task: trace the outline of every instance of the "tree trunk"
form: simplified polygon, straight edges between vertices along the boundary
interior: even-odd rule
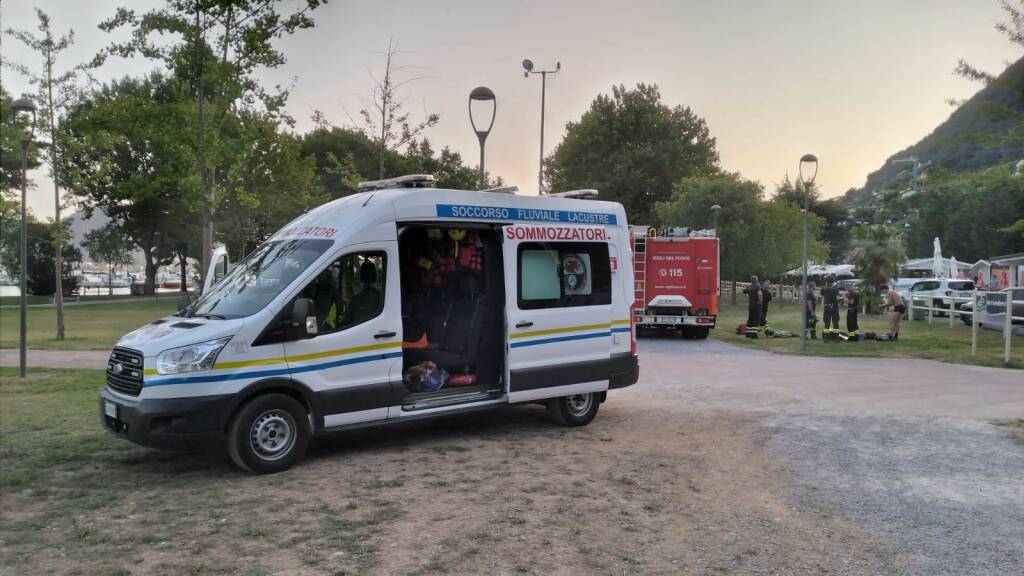
[[[144,250],[145,258],[145,274],[144,295],[156,295],[156,276],[158,269],[156,262],[149,250]]]
[[[62,275],[62,250],[63,242],[61,226],[61,209],[59,179],[59,160],[57,138],[55,128],[53,86],[53,70],[54,56],[52,52],[53,42],[49,42],[45,51],[46,63],[46,77],[48,106],[47,112],[51,143],[50,157],[54,184],[55,214],[54,220],[56,228],[54,237],[55,243],[55,299],[57,323],[56,330],[56,340],[65,340]],[[46,32],[49,38],[49,31],[48,26]]]
[[[180,292],[187,292],[187,262],[186,257],[183,252],[179,252],[178,257],[179,257],[180,271],[181,280],[180,287]]]

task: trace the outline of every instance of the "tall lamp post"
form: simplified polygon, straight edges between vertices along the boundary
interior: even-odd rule
[[[718,236],[718,229],[717,227],[719,214],[722,208],[720,205],[716,204],[709,207],[713,215],[713,228],[716,239]]]
[[[544,194],[544,134],[545,103],[546,85],[546,78],[548,74],[557,74],[561,67],[560,62],[557,62],[554,70],[534,70],[534,65],[531,60],[525,59],[522,63],[524,70],[524,77],[528,78],[530,74],[540,74],[542,78],[542,94],[541,111],[539,169],[538,180],[538,194]]]
[[[36,121],[36,105],[26,96],[13,101],[11,107],[16,119],[24,119],[26,126],[20,135],[21,159],[21,217],[20,240],[20,296],[19,300],[20,316],[19,339],[19,376],[25,379],[27,370],[26,353],[27,325],[27,212],[26,208],[27,192],[27,180],[28,152],[34,133]]]
[[[802,353],[806,352],[807,336],[807,316],[808,312],[805,299],[807,291],[808,261],[809,244],[808,233],[809,194],[818,170],[818,160],[814,154],[806,154],[801,157],[799,167],[799,177],[804,186],[803,242],[802,289],[799,299],[801,306],[801,317],[802,323],[800,344]],[[810,174],[809,178],[804,174]]]
[[[486,139],[492,129],[496,114],[496,97],[493,91],[486,87],[481,86],[472,90],[469,96],[468,107],[471,124],[478,138],[480,146],[479,179],[479,189],[484,189],[486,184],[485,179],[484,151]],[[473,105],[474,102],[491,103],[491,109],[490,120],[485,130],[478,127],[474,118]]]

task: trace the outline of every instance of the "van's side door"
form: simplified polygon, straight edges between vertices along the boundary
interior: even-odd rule
[[[322,418],[317,427],[332,427],[387,418],[388,406],[399,402],[395,395],[400,383],[390,382],[389,374],[401,372],[402,342],[397,242],[370,242],[351,247],[328,265],[298,295],[313,300],[316,313],[318,334],[314,337],[285,342],[285,354],[292,378],[311,388],[316,396],[318,412]]]
[[[508,395],[511,403],[608,390],[610,372],[612,287],[607,235],[599,226],[588,237],[602,239],[591,241],[537,241],[544,235],[530,232],[531,226],[514,224],[503,231],[503,252],[505,263],[508,363],[509,370]]]

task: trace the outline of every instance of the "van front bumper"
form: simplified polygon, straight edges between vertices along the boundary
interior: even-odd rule
[[[129,400],[114,394],[106,387],[100,392],[99,413],[102,425],[109,431],[136,444],[153,448],[176,449],[186,449],[217,442],[222,439],[226,414],[231,395],[203,396],[186,398]],[[109,404],[114,404],[112,411],[116,414],[112,417],[108,412]]]

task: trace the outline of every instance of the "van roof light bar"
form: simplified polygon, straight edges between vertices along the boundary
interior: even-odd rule
[[[547,196],[560,198],[579,199],[595,199],[599,196],[599,192],[595,189],[583,189],[577,190],[547,194]]]
[[[503,186],[501,187],[495,187],[483,190],[483,192],[493,193],[510,194],[515,195],[519,190],[517,186]]]
[[[436,180],[433,175],[425,174],[413,174],[382,180],[359,182],[357,189],[361,192],[393,188],[434,188],[436,184]]]

